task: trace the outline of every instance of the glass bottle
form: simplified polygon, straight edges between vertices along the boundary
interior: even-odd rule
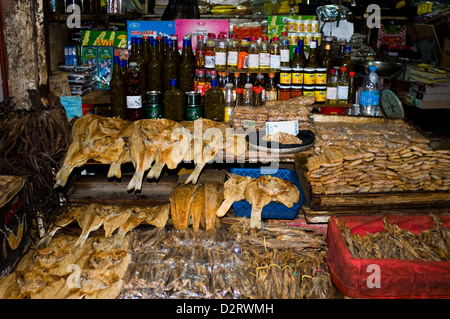
[[[337,93],[338,97],[338,104],[346,104],[348,103],[349,85],[349,78],[347,72],[347,68],[345,67],[341,67],[341,71],[338,78],[338,89]]]
[[[145,64],[146,64],[147,66],[150,61],[150,52],[151,48],[148,36],[144,36],[143,39],[143,52]]]
[[[200,70],[198,71],[198,75],[197,86],[196,91],[201,94],[202,97],[205,93],[206,89],[206,81],[205,72],[204,70]]]
[[[223,72],[219,72],[219,76],[218,85],[219,89],[224,93],[224,97],[226,92],[227,76],[227,74],[224,70]]]
[[[238,60],[238,69],[245,70],[249,69],[248,68],[248,57],[249,43],[246,39],[242,39],[240,43],[239,49]]]
[[[143,118],[144,116],[142,104],[142,83],[141,74],[137,68],[137,62],[130,62],[128,70],[126,74],[125,85],[126,106],[126,110],[125,115],[126,119],[130,121],[135,121]]]
[[[287,32],[283,32],[281,33],[280,42],[280,66],[283,67],[290,67],[290,49],[289,40]]]
[[[345,38],[341,38],[339,41],[338,53],[337,54],[336,61],[335,65],[341,66],[343,57],[344,56],[344,52],[346,44],[346,40]]]
[[[325,49],[324,53],[322,57],[322,61],[321,66],[328,69],[326,70],[328,71],[333,68],[334,64],[334,57],[331,50],[331,45],[330,43],[326,43],[325,45]]]
[[[237,69],[239,50],[239,42],[237,39],[236,34],[232,34],[228,43],[227,63],[227,67],[230,69]]]
[[[317,41],[312,41],[310,45],[310,49],[308,61],[305,66],[305,67],[316,68],[320,66],[318,56],[317,45]]]
[[[196,67],[199,68],[204,68],[205,66],[205,48],[204,35],[197,35],[196,57]]]
[[[205,68],[212,69],[216,68],[215,67],[215,34],[209,33],[208,38],[206,42],[205,59]]]
[[[264,74],[262,73],[257,73],[256,79],[255,82],[255,87],[257,87],[261,88],[262,92],[262,101],[265,101],[265,81]]]
[[[224,101],[224,95],[222,91],[217,87],[217,80],[213,79],[215,80],[211,80],[211,88],[205,92],[204,98],[205,112],[205,118],[216,121],[224,121],[225,110]]]
[[[170,88],[170,84],[172,79],[178,79],[178,65],[176,60],[174,51],[170,48],[168,51],[167,49],[167,54],[165,62],[162,65],[163,83],[163,87],[164,91],[168,90]],[[167,39],[167,46],[171,48],[173,45],[173,40],[169,39],[168,41]],[[149,73],[149,80],[151,75]],[[149,85],[150,87],[150,82]]]
[[[225,108],[224,119],[225,122],[230,122],[230,119],[232,115],[234,105],[233,90],[233,84],[231,83],[227,83],[225,89],[224,108]]]
[[[326,92],[327,104],[337,104],[337,93],[338,77],[335,69],[331,69],[329,72],[329,76],[327,78],[327,87]]]
[[[137,37],[135,40],[135,51],[133,55],[128,59],[129,63],[132,62],[136,62],[137,64],[137,69],[140,73],[141,75],[142,95],[143,99],[145,98],[145,94],[147,87],[147,64],[145,64],[144,51],[143,39],[141,37]]]
[[[248,55],[248,70],[252,72],[257,72],[259,69],[259,45],[257,41],[257,37],[253,36],[250,39]]]
[[[147,91],[162,91],[163,89],[162,69],[162,65],[159,59],[159,56],[157,44],[157,40],[153,38],[150,53],[150,61],[147,68],[147,74],[148,80]]]
[[[157,42],[157,46],[158,50],[159,58],[161,62],[161,64],[164,60],[164,52],[163,37],[161,36],[157,36],[156,38]]]
[[[351,48],[350,46],[346,46],[344,50],[344,54],[341,63],[341,67],[346,67],[348,72],[354,71],[354,66],[352,61],[351,60]]]
[[[275,73],[269,73],[268,81],[266,87],[265,94],[266,98],[265,99],[266,101],[270,101],[277,100],[277,87],[275,79]]]
[[[280,70],[281,57],[280,52],[279,37],[273,37],[270,46],[270,72],[279,72]]]
[[[226,70],[227,66],[227,44],[226,35],[222,33],[219,36],[215,46],[215,69],[218,70]]]
[[[270,46],[268,41],[268,37],[264,36],[261,41],[260,43],[259,50],[259,70],[262,71],[269,71],[270,67]]]
[[[120,65],[120,56],[115,56],[113,60],[113,70],[110,82],[110,87],[111,105],[112,115],[120,118],[125,119],[125,106],[126,102],[124,81],[123,72]]]
[[[171,39],[173,41],[172,44],[172,50],[174,53],[175,59],[177,63],[179,63],[181,58],[180,59],[180,54],[178,48],[178,40],[177,36],[172,36]]]
[[[297,45],[294,50],[294,53],[293,58],[291,62],[291,68],[304,68],[306,63],[306,59],[303,50],[303,45]]]
[[[241,88],[237,88],[236,91],[235,105],[238,106],[243,106],[244,104],[243,89]]]
[[[243,105],[246,106],[253,106],[253,89],[252,91],[253,85],[250,83],[246,83],[244,89],[245,89],[244,96],[244,101]]]
[[[181,57],[181,61],[179,65],[179,73],[178,71],[179,79],[179,88],[184,92],[193,91],[194,86],[195,66],[195,59],[193,55],[192,46],[191,41],[189,37],[183,37],[183,47]]]
[[[262,88],[260,87],[256,87],[254,90],[254,106],[261,106],[263,105],[262,92]]]
[[[356,73],[354,71],[350,71],[349,74],[349,88],[348,99],[348,103],[350,103],[354,104],[356,100],[356,92],[355,81],[355,77]]]
[[[164,92],[164,97],[163,101],[164,105],[164,117],[176,121],[182,121],[184,113],[184,94],[182,90],[177,87],[177,79],[172,79],[170,83],[170,89]]]
[[[241,82],[240,79],[240,73],[235,72],[234,74],[233,81],[233,96],[235,100],[236,98],[236,91],[238,88],[242,88]]]

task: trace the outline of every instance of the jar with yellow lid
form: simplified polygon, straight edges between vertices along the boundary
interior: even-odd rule
[[[326,101],[326,86],[324,85],[322,86],[315,86],[314,96],[316,100],[316,103],[320,104],[324,104]]]
[[[315,71],[315,84],[326,85],[327,73],[327,69],[325,68],[316,68]]]
[[[292,79],[291,82],[293,85],[302,85],[304,81],[304,68],[292,68],[291,79]]]
[[[306,85],[315,85],[316,83],[316,70],[317,69],[308,67],[309,68],[304,68],[304,76],[303,83]]]
[[[291,76],[292,74],[292,69],[288,67],[281,67],[280,70],[280,84],[285,85],[290,85],[292,80]]]

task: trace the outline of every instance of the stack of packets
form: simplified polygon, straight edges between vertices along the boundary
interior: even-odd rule
[[[70,90],[72,95],[83,95],[92,91],[96,88],[97,82],[96,67],[93,65],[78,65],[74,66],[70,65],[59,65],[57,73],[63,73],[67,74]]]

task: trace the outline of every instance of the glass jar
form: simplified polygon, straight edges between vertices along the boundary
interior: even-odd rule
[[[315,77],[315,84],[324,85],[326,85],[327,81],[326,83],[327,73],[327,69],[325,68],[316,68]]]
[[[278,100],[282,101],[283,100],[287,100],[291,98],[291,86],[287,85],[279,85],[278,94]]]
[[[326,101],[326,86],[315,86],[314,96],[316,100],[316,103],[320,104],[324,104]]]
[[[304,81],[304,69],[302,68],[294,68],[292,69],[291,78],[291,83],[294,85],[302,85]]]
[[[304,85],[303,88],[303,95],[306,96],[310,96],[315,97],[315,86],[313,85]]]
[[[287,67],[284,67],[280,68],[280,84],[289,85],[291,84],[292,80],[291,73],[292,75],[292,69]]]
[[[315,68],[311,68],[307,67],[309,68],[304,68],[304,76],[303,81],[304,85],[315,85],[316,83],[315,78],[316,80],[316,70]]]
[[[290,97],[292,98],[303,95],[303,86],[301,85],[292,85],[291,88],[291,93]]]

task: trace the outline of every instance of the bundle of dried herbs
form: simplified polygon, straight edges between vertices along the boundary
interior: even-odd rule
[[[433,216],[434,220],[434,227],[427,229],[416,234],[406,229],[401,229],[399,226],[392,223],[385,217],[383,219],[383,231],[375,233],[367,233],[364,237],[357,234],[352,234],[350,229],[344,224],[338,225],[341,232],[352,256],[356,258],[368,259],[372,258],[389,259],[417,260],[436,261],[450,261],[450,230],[446,227],[442,227],[442,223],[438,216]]]
[[[31,232],[32,235],[45,233],[52,225],[62,210],[61,199],[65,200],[63,194],[53,189],[55,172],[59,169],[60,163],[67,151],[70,140],[70,129],[65,110],[58,97],[52,94],[42,102],[38,92],[34,90],[28,90],[28,96],[23,98],[10,98],[0,103],[0,175],[8,175],[24,177],[26,181],[26,202],[31,211],[34,229],[38,231]]]

